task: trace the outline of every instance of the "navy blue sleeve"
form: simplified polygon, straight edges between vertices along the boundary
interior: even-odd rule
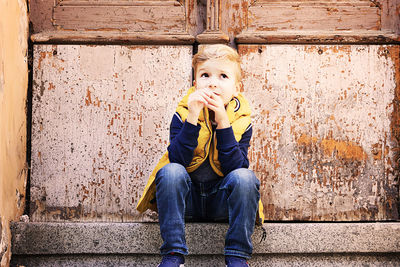
[[[169,162],[174,163],[178,163],[186,167],[189,165],[192,160],[194,151],[198,144],[198,138],[200,129],[200,125],[194,125],[190,123],[186,122],[183,123],[179,115],[175,113],[171,122],[170,131],[170,144],[168,147]]]
[[[239,142],[236,141],[233,131],[231,127],[223,129],[217,129],[216,132],[217,142],[218,158],[221,164],[222,171],[225,176],[232,171],[239,168],[249,168],[249,161],[247,156],[248,152],[249,144],[252,134],[252,126],[250,125],[246,130]]]

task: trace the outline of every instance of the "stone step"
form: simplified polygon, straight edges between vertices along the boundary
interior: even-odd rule
[[[20,222],[12,224],[12,266],[22,265],[27,266],[156,266],[160,260],[159,251],[161,240],[157,223],[77,223]],[[400,266],[400,222],[386,222],[384,223],[267,223],[263,225],[266,231],[265,239],[261,227],[256,227],[253,237],[254,251],[254,256],[249,262],[251,266],[360,266],[364,264],[376,266]],[[224,266],[223,259],[224,236],[228,227],[227,224],[205,223],[187,223],[186,228],[186,239],[191,255],[187,257],[185,266]]]

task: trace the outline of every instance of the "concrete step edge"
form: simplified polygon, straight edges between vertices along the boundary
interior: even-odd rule
[[[158,254],[162,241],[160,237],[159,227],[157,223],[63,223],[41,222],[17,222],[12,224],[12,254],[17,255],[91,254]],[[381,223],[267,223],[263,225],[266,231],[266,236],[264,240],[262,228],[258,225],[253,236],[254,254],[295,253],[400,253],[400,222],[383,222]],[[186,241],[192,255],[219,255],[223,253],[224,241],[225,234],[228,228],[228,224],[206,223],[186,223]]]

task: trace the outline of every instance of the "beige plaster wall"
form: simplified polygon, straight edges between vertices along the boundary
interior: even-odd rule
[[[1,266],[8,266],[11,255],[10,249],[11,245],[9,223],[12,220],[16,220],[23,213],[25,202],[25,192],[27,172],[26,163],[26,98],[28,82],[27,51],[28,25],[28,19],[26,3],[24,0],[0,0],[0,206],[1,228],[0,254]]]

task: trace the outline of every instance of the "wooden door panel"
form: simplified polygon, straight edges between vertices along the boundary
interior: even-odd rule
[[[276,0],[272,1],[262,0],[252,1],[248,9],[248,22],[247,29],[253,31],[268,31],[291,30],[301,30],[299,31],[314,30],[324,31],[331,30],[337,31],[344,30],[380,30],[380,23],[381,13],[378,5],[368,0],[351,1],[307,0],[300,0],[296,1],[284,0]]]
[[[256,43],[322,43],[343,44],[347,43],[362,44],[371,44],[400,43],[400,18],[399,14],[400,6],[400,0],[380,1],[361,0],[357,1],[353,0],[334,1],[326,0],[271,0],[232,0],[228,9],[223,12],[222,16],[224,22],[233,21],[233,26],[222,25],[222,29],[228,31],[229,38],[235,38],[236,42],[249,44]]]
[[[251,165],[261,182],[261,193],[267,220],[347,221],[356,221],[395,220],[399,219],[398,211],[399,143],[400,138],[398,122],[400,74],[399,46],[364,46],[358,45],[344,46],[287,45],[239,45],[239,50],[243,60],[244,92],[254,107],[253,136],[249,154]]]
[[[114,1],[110,0],[34,0],[31,4],[32,40],[37,43],[90,43],[121,44],[192,44],[195,40],[195,35],[202,27],[197,17],[198,8],[195,0],[171,0],[167,1],[159,0],[118,0]]]
[[[345,0],[341,1],[319,0],[272,0],[233,0],[229,1],[213,0],[206,1],[184,0],[157,0],[98,0],[31,0],[30,6],[33,35],[31,39],[35,42],[55,42],[116,43],[191,44],[197,38],[197,42],[206,44],[230,42],[233,46],[234,41],[241,43],[395,43],[400,43],[400,0]],[[147,34],[146,38],[139,38],[141,33]]]
[[[34,64],[32,138],[32,157],[30,217],[32,221],[137,221],[156,220],[154,213],[139,214],[136,206],[152,169],[166,150],[168,141],[169,125],[177,104],[191,84],[191,66],[192,46],[103,46],[71,45],[34,45]]]
[[[378,7],[362,6],[349,6],[338,4],[322,6],[319,2],[316,6],[299,4],[287,5],[277,5],[256,3],[259,5],[254,5],[249,8],[248,27],[248,31],[269,31],[292,30],[299,30],[303,31],[308,30],[334,31],[353,30],[380,30],[380,11]]]
[[[70,0],[68,1],[62,1],[54,7],[53,14],[53,25],[61,29],[80,30],[93,30],[116,29],[121,31],[146,32],[156,31],[171,32],[185,32],[185,8],[177,1],[121,1],[117,2],[111,1],[95,1],[91,0],[83,1],[76,1]]]
[[[253,107],[253,136],[249,153],[251,167],[261,181],[261,193],[267,220],[340,221],[398,220],[399,130],[399,46],[238,45],[243,60],[244,92]],[[33,221],[140,221],[157,220],[153,213],[139,214],[134,209],[151,170],[165,150],[168,140],[168,126],[176,104],[190,84],[190,69],[191,49],[187,47],[51,46],[35,46],[35,59],[32,144],[31,217]]]

